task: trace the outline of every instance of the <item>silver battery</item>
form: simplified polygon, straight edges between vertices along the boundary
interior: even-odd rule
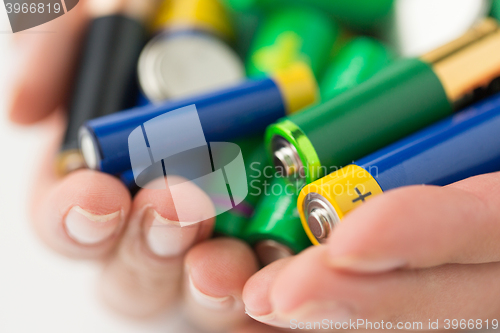
[[[138,74],[141,87],[144,94],[151,102],[155,102],[192,96],[217,90],[237,84],[243,80],[245,76],[244,64],[235,52],[221,40],[206,33],[170,33],[166,32],[155,37],[147,44],[139,59]]]

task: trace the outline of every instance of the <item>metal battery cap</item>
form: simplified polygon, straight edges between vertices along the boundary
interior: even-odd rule
[[[87,167],[93,170],[98,170],[100,165],[101,160],[102,160],[100,151],[94,135],[86,127],[82,127],[79,132],[79,144],[83,158]]]
[[[299,155],[294,145],[289,142],[280,136],[275,136],[272,141],[273,162],[277,171],[285,178],[291,181],[299,178],[304,177],[304,169],[303,164]]]
[[[307,195],[304,201],[304,213],[309,229],[315,238],[321,243],[325,242],[327,238],[331,233],[336,225],[340,223],[340,218],[335,209],[327,199],[319,194],[314,192]]]
[[[243,80],[245,76],[243,64],[234,51],[222,41],[209,35],[201,33],[177,34],[176,35],[166,34],[159,35],[149,42],[140,56],[138,71],[139,79],[142,90],[148,99],[154,102],[185,97],[213,91],[237,84]]]

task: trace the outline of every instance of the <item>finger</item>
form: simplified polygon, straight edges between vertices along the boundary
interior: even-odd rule
[[[43,31],[36,33],[20,33],[15,42],[17,63],[14,81],[12,85],[11,100],[9,110],[9,117],[13,122],[21,124],[30,124],[38,121],[46,117],[64,103],[71,87],[71,80],[78,55],[79,47],[88,18],[83,5],[79,5],[65,15],[43,25]]]
[[[329,260],[332,266],[358,272],[379,272],[402,267],[429,267],[449,263],[482,263],[500,261],[500,172],[471,178],[443,188],[430,186],[402,188],[389,192],[370,201],[347,216],[341,225],[336,229],[328,243]]]
[[[245,313],[242,298],[243,289],[246,282],[258,269],[258,264],[254,254],[249,246],[238,240],[226,238],[221,238],[208,241],[198,245],[189,251],[185,261],[186,269],[185,287],[186,310],[189,317],[202,328],[218,331],[234,327],[250,320]]]
[[[87,170],[76,171],[63,179],[59,179],[54,175],[53,160],[62,130],[62,120],[60,115],[54,115],[47,123],[47,132],[51,133],[49,153],[45,152],[35,184],[32,208],[32,219],[35,230],[46,244],[61,254],[74,258],[93,259],[103,257],[111,251],[117,242],[124,227],[131,205],[131,198],[126,188],[115,178],[105,174]]]
[[[45,243],[61,254],[74,258],[89,259],[99,258],[110,252],[118,240],[125,223],[130,206],[130,197],[124,186],[116,179],[108,175],[92,171],[84,170],[73,173],[49,190],[45,198],[40,205],[34,224],[36,230]]]
[[[500,304],[497,296],[500,291],[500,285],[497,281],[500,268],[498,263],[475,265],[449,265],[421,270],[402,270],[373,275],[359,274],[350,274],[330,268],[326,260],[326,247],[322,246],[307,250],[295,258],[278,276],[271,291],[270,299],[276,318],[293,328],[300,322],[322,322],[324,318],[330,323],[356,321],[360,319],[397,323],[402,322],[422,322],[426,330],[429,321],[439,320],[441,326],[445,319],[488,319],[497,318],[500,313]]]
[[[105,302],[117,310],[129,316],[144,317],[153,315],[163,310],[172,304],[178,299],[182,278],[184,253],[197,243],[209,237],[214,223],[214,208],[208,196],[193,183],[184,183],[181,194],[182,200],[176,200],[175,206],[169,189],[162,190],[146,189],[141,190],[134,199],[131,215],[127,229],[114,255],[106,263],[100,283],[101,294]],[[179,222],[177,211],[185,211],[183,218],[187,221],[202,221],[202,222],[185,226]],[[158,183],[164,182],[164,179],[158,179]]]
[[[272,306],[270,302],[270,293],[272,286],[278,275],[293,258],[286,258],[274,262],[266,266],[251,277],[245,285],[243,293],[243,299],[247,314],[254,319],[260,322],[263,322],[277,326],[281,325],[279,321],[274,321],[274,315]]]

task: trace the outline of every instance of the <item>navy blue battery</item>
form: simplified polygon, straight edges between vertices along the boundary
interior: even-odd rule
[[[136,107],[140,107],[145,106],[152,104],[150,100],[141,92],[139,92],[137,97],[136,106]]]
[[[181,100],[171,101],[156,105],[147,105],[88,121],[83,127],[93,136],[99,150],[100,156],[97,170],[111,174],[119,174],[131,169],[128,147],[128,137],[133,130],[144,123],[167,112],[191,105],[196,106],[205,137],[207,142],[222,142],[258,133],[264,130],[268,125],[285,116],[287,112],[285,102],[278,86],[271,78],[259,80],[249,80],[238,86],[220,91]]]
[[[136,183],[134,176],[134,174],[132,170],[128,170],[120,174],[119,177],[122,182],[129,190],[129,191],[133,193],[137,191],[139,188]]]
[[[443,186],[466,178],[481,174],[500,171],[500,93],[474,105],[448,118],[354,163],[366,170],[376,179],[383,191],[403,186],[422,184]]]

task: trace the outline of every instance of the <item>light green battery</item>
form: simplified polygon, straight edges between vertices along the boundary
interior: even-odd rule
[[[393,59],[393,53],[382,43],[370,37],[357,37],[346,44],[334,58],[331,64],[327,69],[320,84],[320,88],[322,100],[328,100],[350,89],[367,80],[391,63]]]
[[[246,66],[248,76],[257,76],[283,69],[296,62],[303,62],[309,65],[317,77],[325,67],[329,59],[332,48],[339,35],[339,27],[327,15],[316,9],[300,6],[302,7],[290,7],[274,12],[265,19],[257,31],[255,38],[250,48]]]
[[[242,239],[244,231],[250,218],[254,214],[254,209],[262,193],[262,188],[264,185],[264,168],[269,166],[268,160],[264,146],[262,136],[259,137],[235,142],[240,147],[242,154],[246,171],[247,178],[239,180],[247,182],[248,190],[248,194],[244,200],[235,207],[217,216],[213,233],[217,236],[225,236],[238,238]],[[220,203],[214,200],[215,205],[225,204],[225,202]]]
[[[265,187],[263,196],[258,204],[254,215],[251,219],[245,232],[245,239],[255,250],[259,259],[264,266],[276,260],[294,255],[312,245],[305,232],[301,224],[300,217],[297,208],[298,190],[280,178],[276,178],[271,181],[270,185]]]

